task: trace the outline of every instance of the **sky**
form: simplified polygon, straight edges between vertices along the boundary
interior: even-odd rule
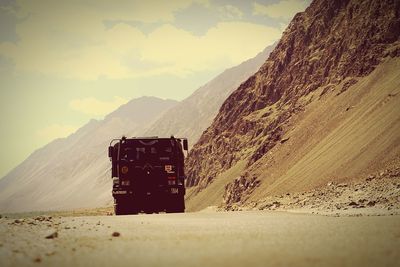
[[[264,48],[278,40],[295,13],[305,10],[310,0],[256,0],[252,1],[238,0],[194,0],[152,1],[132,0],[128,1],[82,0],[0,0],[0,118],[1,122],[0,141],[0,178],[25,159],[34,151],[55,139],[68,136],[93,118],[100,119],[131,99],[143,96],[154,96],[166,99],[182,100],[227,68],[237,65],[261,52]]]

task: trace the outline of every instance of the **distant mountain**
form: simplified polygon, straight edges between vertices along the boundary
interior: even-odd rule
[[[260,70],[239,86],[225,101],[211,125],[202,135],[191,151],[187,162],[188,207],[194,211],[212,205],[232,206],[258,200],[263,197],[302,191],[324,186],[329,182],[337,182],[361,179],[372,173],[388,168],[400,168],[400,111],[400,1],[349,0],[343,1],[315,0],[305,11],[296,15],[287,28],[278,44]]]
[[[107,148],[111,138],[119,138],[123,135],[132,136],[139,135],[164,112],[179,103],[173,100],[164,100],[153,97],[142,97],[130,101],[105,117],[105,119],[100,121],[92,120],[73,134],[65,138],[55,140],[47,145],[31,154],[28,158],[7,175],[0,180],[0,211],[25,211],[98,206],[104,205],[111,200],[111,192],[110,165],[107,155]]]
[[[66,138],[56,140],[36,151],[7,175],[0,180],[0,211],[24,211],[65,209],[100,206],[112,204],[110,170],[110,163],[107,157],[107,148],[111,138],[125,136],[180,136],[189,137],[189,141],[192,145],[211,122],[225,98],[249,76],[256,72],[265,60],[274,46],[269,46],[255,57],[225,71],[211,81],[194,92],[191,96],[179,103],[171,100],[163,100],[152,97],[144,97],[133,100],[108,115],[101,121],[92,120],[73,134]]]
[[[145,135],[160,135],[160,133],[167,136],[172,135],[188,138],[190,146],[196,143],[202,133],[211,123],[223,102],[239,85],[258,70],[268,57],[270,53],[274,48],[276,44],[264,48],[264,50],[254,57],[244,62],[239,65],[226,70],[206,84],[198,89],[190,96],[169,110],[150,127],[145,133]]]

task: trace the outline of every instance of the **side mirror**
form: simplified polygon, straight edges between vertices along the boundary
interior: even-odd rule
[[[188,148],[188,140],[187,139],[183,139],[183,146],[184,150],[186,150],[187,152]]]
[[[109,145],[108,151],[108,155],[111,159],[112,158],[114,150],[114,147],[110,146]]]

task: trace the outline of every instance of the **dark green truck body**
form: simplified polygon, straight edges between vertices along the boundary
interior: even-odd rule
[[[184,198],[185,190],[184,155],[183,149],[187,150],[187,139],[183,138],[172,138],[145,137],[141,138],[127,138],[115,139],[110,143],[109,152],[109,157],[112,164],[112,172],[113,183],[112,194],[114,198],[115,215],[136,214],[140,212],[151,213],[156,212],[184,212],[185,208]]]

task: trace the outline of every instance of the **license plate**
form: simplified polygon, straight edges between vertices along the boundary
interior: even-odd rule
[[[171,188],[171,193],[174,194],[178,194],[178,188]]]

